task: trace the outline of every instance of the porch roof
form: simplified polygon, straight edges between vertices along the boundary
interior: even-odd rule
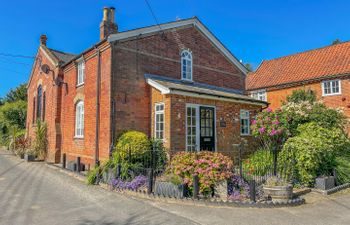
[[[195,82],[190,82],[157,75],[145,74],[145,78],[147,83],[153,87],[158,90],[163,94],[172,94],[188,96],[200,98],[211,99],[225,101],[237,102],[256,105],[267,106],[268,102],[257,100],[243,94],[243,91],[239,90],[219,87],[201,83]]]

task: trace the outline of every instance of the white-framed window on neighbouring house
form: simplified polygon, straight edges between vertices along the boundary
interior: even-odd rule
[[[191,81],[193,80],[192,71],[193,66],[192,59],[192,53],[188,50],[183,50],[181,53],[181,69],[182,79],[184,80]]]
[[[164,126],[165,122],[164,119],[164,103],[159,103],[155,104],[155,138],[161,140],[165,139],[164,138]]]
[[[322,95],[325,96],[341,94],[341,81],[339,80],[332,80],[328,81],[323,81],[322,84]]]
[[[241,110],[240,113],[240,123],[241,135],[249,135],[250,133],[250,112],[247,110]]]
[[[266,101],[267,101],[267,95],[266,90],[258,90],[251,92],[251,97],[257,100]]]
[[[75,110],[76,108],[75,123],[75,136],[76,138],[80,138],[84,137],[84,103],[83,101],[79,101],[76,105]]]
[[[82,59],[81,61],[79,61],[77,65],[78,69],[77,76],[77,86],[79,86],[83,84],[84,84],[85,76],[85,63]]]
[[[186,128],[187,126],[186,135],[186,144],[187,148],[186,150],[190,152],[193,152],[197,150],[197,108],[193,106],[187,106],[186,111]]]

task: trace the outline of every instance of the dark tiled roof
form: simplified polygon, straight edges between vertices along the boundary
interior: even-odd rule
[[[182,91],[195,93],[215,96],[234,99],[239,100],[261,103],[266,104],[266,102],[256,100],[250,97],[243,94],[243,91],[240,90],[224,88],[210,85],[196,82],[190,82],[166,77],[162,76],[146,74],[144,79],[149,79],[170,90],[177,91]]]
[[[52,49],[48,49],[52,52],[53,55],[57,57],[60,62],[61,63],[63,64],[68,62],[73,59],[76,55],[68,53],[67,53],[60,51]]]
[[[270,87],[276,87],[282,85],[304,81],[320,79],[325,79],[334,76],[345,75],[350,74],[350,42],[345,42],[343,43],[329,46],[304,52],[291,55],[271,60],[263,61],[256,72],[248,74],[246,84],[247,90],[260,89]]]

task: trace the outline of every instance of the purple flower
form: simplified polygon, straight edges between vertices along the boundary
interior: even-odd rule
[[[147,185],[147,181],[148,181],[147,177],[141,175],[136,177],[132,180],[130,181],[124,181],[121,179],[120,178],[114,179],[111,182],[112,187],[118,189],[125,189],[138,190],[140,187],[145,186]]]

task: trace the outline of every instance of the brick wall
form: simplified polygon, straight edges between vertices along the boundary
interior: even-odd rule
[[[62,109],[61,113],[62,121],[62,153],[67,153],[67,160],[76,160],[77,155],[82,157],[82,163],[90,165],[94,164],[96,132],[96,110],[97,78],[98,58],[95,49],[84,53],[85,67],[85,78],[84,85],[77,87],[77,67],[74,62],[64,68],[64,80],[68,85],[66,94],[63,90],[62,99]],[[109,155],[109,150],[111,138],[110,120],[111,106],[110,100],[111,86],[111,77],[110,73],[111,69],[111,50],[107,42],[99,46],[101,66],[100,106],[99,147],[99,157],[101,161],[108,159]],[[84,138],[75,138],[75,104],[80,100],[84,101]]]
[[[55,62],[51,60],[47,57],[47,53],[45,53],[44,47],[39,47],[37,57],[34,64],[30,80],[28,84],[28,97],[27,118],[26,123],[27,135],[33,143],[35,137],[37,105],[38,104],[37,97],[37,89],[41,84],[43,92],[43,96],[45,92],[46,99],[45,110],[45,114],[42,118],[44,119],[47,124],[47,130],[48,148],[47,161],[52,162],[58,162],[60,155],[60,140],[61,136],[59,127],[60,125],[60,118],[59,114],[60,110],[60,101],[55,96],[60,94],[61,88],[57,86],[53,86],[52,73],[47,74],[43,73],[40,69],[41,65],[47,64],[54,72],[55,76],[62,74],[58,67],[55,66]],[[35,100],[35,109],[33,109],[34,105]]]
[[[193,56],[193,80],[197,82],[205,83],[222,87],[238,89],[243,91],[245,79],[243,74],[216,49],[209,40],[202,35],[196,28],[189,27],[166,32],[162,35],[158,34],[140,38],[136,38],[121,42],[116,42],[113,47],[113,97],[116,102],[116,120],[115,122],[117,134],[125,130],[138,130],[151,135],[151,120],[150,87],[145,83],[144,74],[150,74],[161,75],[178,79],[181,79],[181,69],[180,54],[182,49],[191,49]]]
[[[348,79],[342,79],[341,82],[341,95],[327,96],[322,96],[322,89],[321,82],[314,83],[301,86],[287,88],[283,89],[275,90],[268,90],[267,95],[267,101],[269,102],[272,109],[276,109],[280,107],[283,101],[286,101],[287,96],[292,94],[293,90],[302,89],[308,90],[309,89],[315,91],[318,100],[322,101],[329,107],[335,108],[340,107],[344,108],[344,114],[348,117],[350,117],[350,83]]]

